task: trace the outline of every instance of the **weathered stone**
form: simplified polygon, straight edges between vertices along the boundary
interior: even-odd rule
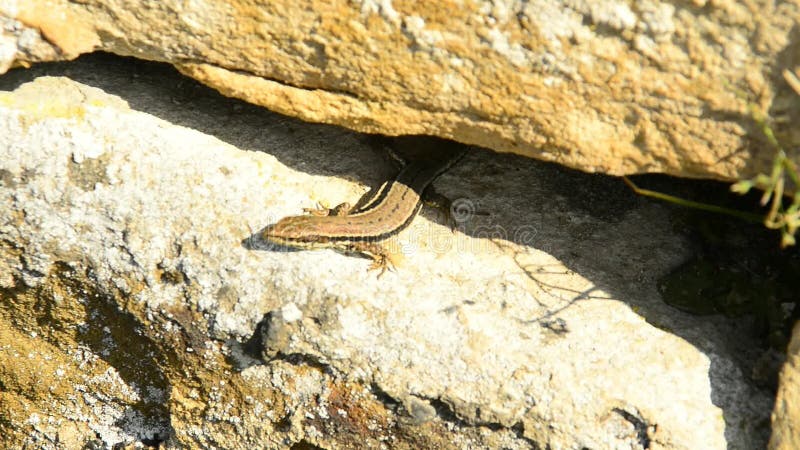
[[[429,134],[560,163],[587,171],[620,174],[662,172],[684,176],[737,179],[768,171],[775,149],[766,143],[747,108],[751,103],[769,113],[782,146],[794,152],[800,142],[800,103],[780,73],[798,66],[800,7],[797,2],[675,1],[624,2],[609,0],[590,2],[509,1],[439,2],[407,1],[242,1],[191,3],[175,0],[152,3],[115,0],[6,0],[0,4],[0,13],[38,31],[60,51],[54,58],[71,58],[96,49],[175,64],[181,71],[225,93],[304,120],[342,125],[360,131],[390,134]],[[22,62],[41,60],[15,48],[13,39],[0,46],[0,68],[9,66],[9,57]]]
[[[168,448],[287,448],[296,443],[330,448],[360,448],[384,444],[397,448],[675,448],[763,448],[772,397],[751,385],[738,362],[748,343],[736,321],[693,317],[670,308],[659,299],[654,280],[687,256],[685,242],[671,230],[665,208],[636,200],[618,182],[580,174],[517,157],[474,150],[436,184],[442,193],[466,198],[465,209],[490,213],[466,217],[455,234],[426,212],[397,238],[406,261],[380,279],[366,271],[369,261],[328,251],[280,252],[250,237],[265,225],[305,207],[357,198],[366,188],[345,175],[375,186],[393,170],[353,133],[327,126],[304,124],[216,97],[167,73],[141,73],[127,65],[115,73],[73,65],[68,71],[122,96],[124,100],[65,78],[42,78],[0,95],[0,211],[0,355],[4,405],[0,431],[11,448],[27,444],[48,449],[71,443],[163,443]],[[159,80],[161,88],[147,88],[142,80]],[[129,108],[126,102],[169,121]]]
[[[781,371],[779,387],[772,416],[772,423],[773,431],[768,447],[773,450],[787,450],[800,448],[800,325],[799,321],[794,328],[791,341],[787,349],[787,359]]]
[[[22,22],[4,16],[0,8],[0,74],[6,73],[13,65],[21,65],[27,67],[33,62],[53,61],[61,58],[58,48],[47,41],[41,36],[38,29],[25,26]]]

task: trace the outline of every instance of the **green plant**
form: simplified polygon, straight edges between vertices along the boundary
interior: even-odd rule
[[[761,205],[765,207],[768,203],[771,207],[763,220],[764,225],[771,229],[780,230],[782,236],[781,247],[793,246],[796,242],[795,235],[800,225],[800,184],[798,180],[798,173],[796,164],[788,157],[785,150],[776,138],[763,113],[755,105],[751,104],[749,109],[752,117],[756,122],[772,147],[776,150],[776,154],[770,175],[760,174],[749,180],[742,180],[730,186],[732,191],[741,194],[746,194],[754,187],[762,190]],[[783,74],[789,85],[800,95],[800,81],[795,74],[786,70]],[[787,177],[792,181],[795,192],[788,206],[785,205],[784,192]]]
[[[743,195],[748,193],[754,187],[763,191],[760,202],[763,207],[769,205],[769,210],[765,216],[706,203],[692,201],[660,192],[640,188],[627,178],[623,177],[624,182],[637,194],[662,200],[683,206],[732,216],[751,222],[761,223],[769,229],[781,230],[781,246],[785,248],[796,244],[795,234],[800,226],[800,181],[796,164],[788,157],[786,152],[774,134],[766,119],[766,115],[752,102],[749,106],[751,117],[759,127],[769,143],[776,151],[770,175],[760,174],[751,179],[738,181],[731,186],[732,191]],[[786,70],[783,74],[788,83],[796,93],[800,96],[800,80],[796,74]],[[795,192],[789,203],[785,198],[784,193],[788,176]]]

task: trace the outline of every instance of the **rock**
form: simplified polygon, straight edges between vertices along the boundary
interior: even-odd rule
[[[3,15],[0,5],[0,74],[4,74],[12,67],[16,65],[27,67],[33,62],[40,62],[57,60],[60,56],[59,49],[41,36],[38,29],[26,26],[21,22]]]
[[[800,448],[800,407],[797,400],[800,399],[800,321],[794,327],[791,341],[787,349],[787,359],[781,371],[779,387],[772,416],[772,434],[768,447],[773,450],[787,450]]]
[[[556,162],[586,171],[619,174],[662,172],[682,176],[734,180],[768,172],[775,150],[766,141],[748,111],[751,103],[772,115],[776,134],[787,150],[798,147],[800,111],[793,91],[779,74],[785,69],[796,70],[789,55],[796,53],[800,41],[794,25],[800,21],[800,7],[796,2],[743,4],[732,1],[682,3],[663,1],[629,3],[606,0],[598,2],[416,2],[274,1],[257,5],[244,1],[212,2],[190,6],[180,0],[166,0],[151,8],[150,3],[113,0],[78,2],[65,0],[10,0],[0,4],[0,15],[39,33],[59,52],[49,54],[49,59],[70,58],[97,49],[175,64],[181,71],[229,95],[308,121],[336,124],[369,133],[437,135],[488,148]],[[14,30],[0,47],[0,68],[42,60],[28,53]]]
[[[45,70],[9,73],[0,84],[16,90],[0,94],[0,290],[1,446],[50,448],[141,443],[176,448],[288,448],[295,444],[334,448],[394,447],[399,448],[755,448],[765,446],[768,431],[762,428],[772,404],[770,394],[751,385],[740,360],[751,343],[739,322],[718,317],[693,317],[668,307],[658,297],[655,280],[688,256],[686,243],[670,228],[666,207],[638,201],[619,181],[576,173],[511,155],[499,155],[473,148],[461,163],[438,180],[437,189],[452,198],[462,197],[459,231],[452,232],[428,209],[394,242],[405,256],[397,271],[378,278],[366,269],[370,261],[329,251],[278,251],[253,237],[267,224],[320,202],[331,204],[355,199],[393,173],[391,165],[353,133],[328,126],[305,124],[218,96],[158,66],[101,58],[46,68],[51,73],[66,72],[104,90],[61,77],[40,77],[24,85],[20,82]]]

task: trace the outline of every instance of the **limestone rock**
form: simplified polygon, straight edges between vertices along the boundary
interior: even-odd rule
[[[684,242],[670,230],[665,208],[636,200],[621,184],[517,157],[475,150],[436,183],[442,194],[464,198],[459,231],[452,232],[427,210],[395,242],[405,261],[380,279],[365,270],[370,262],[330,251],[282,252],[252,237],[265,225],[319,202],[331,204],[358,197],[393,170],[354,133],[328,126],[305,124],[213,95],[165,73],[141,73],[127,65],[110,74],[107,65],[85,69],[69,64],[69,72],[120,96],[61,77],[43,77],[0,95],[0,370],[1,446],[51,448],[136,442],[173,448],[288,448],[295,444],[335,448],[585,448],[715,449],[763,447],[771,397],[750,384],[739,366],[741,327],[733,321],[691,317],[664,305],[653,281],[687,256]]]
[[[37,31],[59,51],[52,58],[71,58],[96,49],[175,64],[181,71],[225,93],[303,120],[336,124],[360,131],[388,134],[428,134],[556,162],[587,171],[617,174],[664,172],[681,176],[738,179],[768,171],[775,150],[766,143],[747,109],[752,103],[770,114],[777,135],[787,149],[798,148],[800,105],[780,73],[799,65],[800,39],[796,26],[800,19],[798,2],[674,1],[623,2],[612,0],[589,2],[512,1],[436,2],[412,1],[241,1],[190,3],[178,0],[163,0],[155,8],[148,2],[113,0],[8,0],[0,3],[0,15]],[[0,68],[9,66],[10,57],[22,63],[41,59],[29,55],[11,37],[0,44]]]
[[[779,388],[772,417],[773,432],[768,447],[773,450],[786,450],[800,448],[800,405],[798,401],[800,397],[800,321],[794,327],[792,338],[787,350],[787,359],[781,371]]]
[[[43,38],[38,29],[26,26],[21,22],[3,15],[0,8],[0,74],[6,73],[13,65],[30,66],[30,63],[57,60],[61,56],[58,48]]]

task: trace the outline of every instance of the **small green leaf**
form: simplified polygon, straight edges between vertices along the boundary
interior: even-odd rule
[[[754,185],[753,181],[749,180],[743,180],[731,185],[730,190],[735,193],[742,195],[747,194]]]
[[[796,241],[794,236],[793,235],[789,233],[784,231],[782,234],[781,247],[784,248],[795,245]]]

